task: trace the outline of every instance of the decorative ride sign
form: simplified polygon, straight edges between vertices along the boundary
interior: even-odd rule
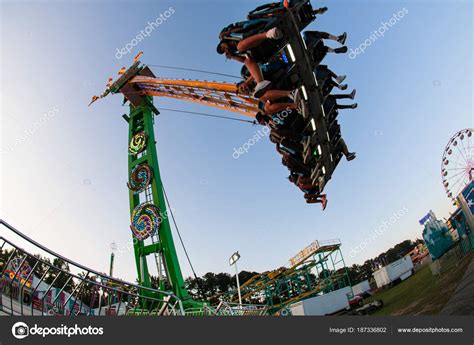
[[[319,241],[315,241],[302,250],[296,255],[289,260],[290,266],[291,267],[296,265],[303,261],[312,254],[320,248]]]

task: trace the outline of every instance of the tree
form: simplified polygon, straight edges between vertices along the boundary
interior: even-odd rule
[[[72,292],[74,288],[74,283],[72,279],[70,279],[70,271],[69,264],[63,260],[59,258],[54,258],[52,265],[46,276],[44,282],[50,285],[53,284],[54,287],[59,288],[63,288],[64,286],[64,291],[68,292]]]
[[[245,284],[248,280],[255,276],[259,274],[260,273],[254,272],[244,271],[240,271],[239,274],[239,281],[240,285],[241,285]],[[235,286],[236,289],[236,279],[235,274],[232,278],[232,286]]]
[[[319,274],[319,279],[324,279],[330,277],[332,273],[332,271],[327,269],[323,269]]]
[[[216,285],[219,292],[222,293],[228,292],[232,285],[232,277],[230,274],[226,273],[218,273],[216,276]]]

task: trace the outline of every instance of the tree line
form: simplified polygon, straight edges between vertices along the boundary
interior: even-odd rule
[[[374,258],[366,260],[362,265],[355,264],[347,268],[347,272],[352,285],[354,285],[362,281],[372,278],[372,273],[380,267],[378,266],[384,266],[397,260],[405,256],[420,243],[425,243],[420,238],[415,241],[407,240],[401,242]],[[208,299],[216,295],[237,289],[235,275],[231,275],[227,273],[215,273],[209,272],[200,277],[196,278],[188,277],[185,282],[187,289],[200,298]],[[239,281],[241,285],[259,273],[255,272],[241,271],[239,274]],[[323,276],[327,276],[333,272],[321,272],[319,279]]]

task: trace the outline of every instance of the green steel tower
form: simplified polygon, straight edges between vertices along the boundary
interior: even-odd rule
[[[257,110],[257,101],[251,97],[239,94],[235,84],[203,81],[156,78],[149,68],[140,64],[137,56],[132,66],[119,72],[120,76],[113,84],[110,78],[106,89],[102,95],[94,96],[91,103],[110,94],[122,94],[129,103],[129,114],[121,116],[127,121],[129,127],[128,134],[128,175],[129,201],[131,217],[131,225],[138,282],[142,286],[172,293],[182,301],[185,309],[202,307],[204,302],[194,301],[186,289],[174,243],[169,218],[171,210],[168,210],[166,196],[161,179],[155,143],[154,118],[160,114],[153,104],[153,97],[169,97],[190,102],[195,102],[231,111],[253,117]],[[157,268],[157,280],[153,279],[149,271],[150,257]],[[141,292],[145,296],[162,298],[164,296],[151,296],[160,293],[145,289]]]
[[[138,106],[130,105],[130,111],[128,120],[129,128],[129,156],[128,160],[129,180],[129,193],[130,211],[132,216],[131,223],[131,228],[133,235],[138,280],[141,285],[148,287],[153,287],[149,271],[147,258],[151,257],[157,266],[158,276],[158,286],[153,286],[164,291],[171,291],[184,302],[190,300],[190,296],[186,290],[171,231],[169,216],[160,174],[155,143],[154,126],[154,118],[156,110],[152,105],[152,98],[147,96],[143,98],[143,104]],[[147,239],[151,239],[151,243],[146,244]]]

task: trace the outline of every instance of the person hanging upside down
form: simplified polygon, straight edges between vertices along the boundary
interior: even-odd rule
[[[323,84],[325,81],[330,79],[335,81],[338,85],[346,79],[346,75],[343,75],[339,76],[331,70],[329,69],[327,65],[325,65],[319,64],[315,69],[315,71],[317,78],[319,84]]]
[[[318,65],[325,57],[329,53],[333,53],[338,54],[347,53],[348,49],[347,46],[344,46],[336,48],[331,48],[325,45],[322,38],[326,37],[329,39],[333,39],[338,42],[342,44],[341,42],[345,42],[346,38],[346,34],[345,33],[339,36],[335,36],[327,33],[314,31],[307,31],[303,33],[305,42],[312,57],[315,64]]]
[[[353,91],[350,95],[341,97],[340,95],[339,95],[335,97],[335,95],[327,95],[325,99],[323,105],[325,113],[327,114],[331,113],[335,108],[335,110],[342,109],[353,109],[357,108],[358,104],[354,103],[349,105],[344,105],[338,104],[336,100],[339,98],[351,98],[352,93],[355,95],[355,91]]]
[[[316,31],[305,31],[304,34],[304,38],[307,40],[320,40],[324,39],[331,40],[335,41],[339,43],[343,46],[347,38],[347,34],[345,31],[342,35],[336,36],[326,32]],[[347,51],[347,46],[346,49]]]
[[[276,40],[281,39],[283,35],[280,30],[276,28],[272,28],[266,32],[261,33],[250,36],[238,41],[225,39],[221,40],[217,47],[218,54],[224,54],[227,58],[232,59],[245,64],[251,75],[257,84],[255,88],[253,96],[256,98],[262,97],[271,87],[271,82],[267,80],[264,80],[262,72],[258,64],[252,59],[250,49],[254,48],[261,44],[265,39],[272,39]]]
[[[300,174],[308,176],[311,174],[311,168],[302,163],[302,161],[296,158],[289,153],[283,151],[279,151],[282,155],[282,164],[288,168],[289,170],[294,172]]]
[[[356,153],[354,152],[349,152],[347,145],[342,137],[339,142],[341,150],[341,151],[346,158],[347,161],[351,161],[356,158]]]
[[[332,94],[327,96],[332,97],[335,99],[352,99],[352,101],[355,97],[356,91],[356,89],[352,89],[354,90],[349,94]]]
[[[327,195],[325,194],[315,194],[305,193],[304,196],[306,200],[306,202],[310,204],[313,203],[320,203],[322,204],[322,208],[324,211],[327,205]]]
[[[292,173],[289,177],[290,182],[292,182],[296,185],[305,193],[304,196],[307,203],[321,203],[324,211],[327,204],[327,194],[319,194],[319,186],[313,185],[311,178],[302,176],[298,176]]]
[[[260,111],[256,117],[257,122],[263,126],[267,126],[270,130],[270,136],[269,134],[270,141],[278,145],[282,145],[283,147],[288,149],[294,154],[298,156],[302,154],[303,149],[303,145],[301,142],[303,138],[303,132],[297,130],[299,124],[298,124],[290,118],[279,118],[278,115],[275,115],[275,120],[271,117],[267,115],[263,115]]]

